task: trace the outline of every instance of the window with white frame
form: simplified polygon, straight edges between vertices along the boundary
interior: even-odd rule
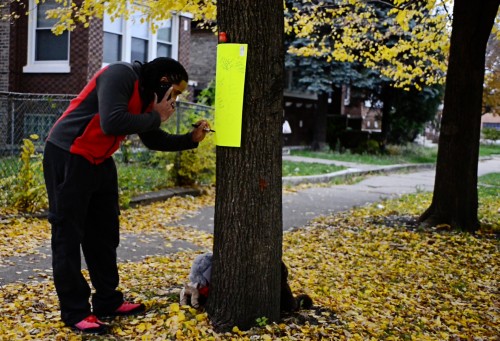
[[[70,73],[69,60],[70,34],[67,30],[60,35],[55,35],[51,30],[52,26],[57,22],[57,19],[49,19],[45,17],[48,10],[62,6],[54,0],[46,0],[45,2],[37,4],[35,0],[30,0],[30,8],[33,8],[29,15],[28,34],[28,53],[27,64],[22,70],[27,73],[31,72],[44,73],[42,72],[52,73]]]
[[[117,18],[111,21],[108,15],[104,17],[103,28],[104,33],[103,38],[103,63],[109,63],[122,60],[123,39],[124,27],[124,21],[121,17]]]
[[[149,22],[140,20],[143,13],[137,12],[132,16],[131,26],[132,24],[131,35],[131,61],[148,62],[148,49],[149,45],[150,35]]]
[[[130,16],[130,20],[118,19],[111,21],[109,15],[104,14],[103,37],[104,41],[103,48],[103,64],[106,65],[112,62],[121,61],[132,62],[136,60],[142,62],[146,62],[152,60],[157,57],[170,57],[176,59],[178,56],[178,29],[179,17],[175,15],[171,18],[156,24],[158,28],[154,34],[149,23],[141,20],[142,13],[138,11]]]
[[[168,19],[163,26],[158,29],[157,34],[157,57],[172,57],[172,19]]]

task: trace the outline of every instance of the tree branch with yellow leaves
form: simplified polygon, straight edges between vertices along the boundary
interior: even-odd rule
[[[324,58],[328,61],[359,62],[369,68],[378,70],[383,75],[393,80],[395,86],[406,88],[414,87],[419,89],[426,85],[440,84],[444,82],[450,30],[450,21],[442,1],[425,1],[405,0],[383,1],[346,0],[334,1],[327,0],[322,2],[308,1],[288,1],[286,21],[286,32],[309,41],[299,48],[291,48],[288,52],[299,55]]]

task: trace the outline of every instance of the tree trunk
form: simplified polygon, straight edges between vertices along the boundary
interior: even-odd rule
[[[467,0],[455,0],[454,7],[450,51],[445,93],[444,106],[441,125],[433,200],[430,206],[419,219],[426,225],[447,224],[454,228],[473,232],[477,230],[479,225],[478,215],[477,173],[479,148],[482,95],[485,65],[485,53],[487,43],[499,5],[500,0],[484,0],[481,4]]]
[[[243,110],[241,148],[217,147],[216,175],[217,179],[216,190],[213,269],[207,311],[215,328],[221,332],[236,326],[243,330],[256,325],[256,319],[265,317],[270,321],[278,321],[280,314],[280,262],[282,254],[282,193],[281,178],[283,91],[284,57],[284,43],[283,2],[279,0],[241,0],[237,1],[219,0],[217,4],[217,18],[219,30],[227,33],[229,43],[248,43],[248,51]]]

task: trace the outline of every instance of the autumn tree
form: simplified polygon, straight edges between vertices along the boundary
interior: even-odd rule
[[[287,59],[294,59],[308,66],[300,68],[300,72],[307,75],[302,79],[303,83],[309,82],[311,88],[321,89],[325,77],[332,76],[331,83],[339,87],[339,81],[367,93],[373,102],[380,100],[384,103],[382,110],[382,130],[379,138],[382,151],[387,143],[405,143],[413,140],[420,131],[422,126],[436,113],[437,103],[441,98],[440,93],[435,83],[442,80],[446,46],[443,41],[446,31],[439,34],[438,44],[423,44],[417,41],[418,37],[432,36],[436,34],[436,28],[443,25],[435,17],[442,18],[438,13],[432,13],[424,2],[416,2],[412,4],[407,20],[402,19],[393,2],[372,2],[369,6],[363,2],[333,1],[320,2],[287,0],[287,11],[288,35],[295,38],[289,46]],[[409,70],[426,70],[418,77],[410,78]],[[419,57],[426,50],[427,58]],[[319,127],[325,127],[324,121]],[[420,18],[414,13],[421,13]],[[313,77],[308,75],[314,71]]]
[[[473,232],[479,228],[478,214],[477,172],[479,153],[480,129],[482,106],[482,98],[485,70],[485,55],[487,43],[499,8],[500,0],[486,0],[479,5],[466,0],[455,0],[454,4],[449,63],[447,75],[443,114],[441,125],[434,192],[432,203],[419,219],[428,225],[447,224],[453,227]]]
[[[300,30],[289,29],[285,42],[290,52],[286,56],[286,66],[294,70],[294,76],[300,79],[298,86],[318,94],[318,103],[325,99],[323,94],[338,91],[343,84],[364,92],[374,103],[381,99],[384,103],[383,112],[382,138],[386,143],[399,144],[413,141],[425,123],[435,116],[438,105],[442,99],[440,85],[429,85],[417,80],[414,86],[404,89],[394,86],[396,81],[381,74],[380,68],[375,68],[364,66],[362,57],[374,47],[366,42],[376,38],[372,34],[360,35],[364,42],[356,49],[351,49],[353,61],[339,61],[332,59],[331,52],[339,42],[339,38],[345,33],[345,25],[337,25],[332,23],[343,20],[341,16],[335,21],[322,20],[320,15],[315,22],[316,27],[311,35],[303,36]],[[379,46],[393,47],[399,44],[409,44],[414,37],[410,34],[395,34],[393,27],[387,24],[395,19],[390,13],[394,6],[389,3],[374,2],[370,11],[370,18],[371,30],[380,34],[375,43]],[[293,22],[292,12],[307,17],[314,11],[321,10],[326,15],[326,11],[335,9],[340,12],[346,6],[341,3],[327,2],[329,6],[312,7],[310,2],[287,0],[287,18]],[[395,56],[409,67],[417,64],[416,58],[406,53],[396,53]],[[320,121],[314,133],[320,135],[317,130],[326,129],[326,118],[318,112],[314,118]],[[432,52],[435,60],[445,61],[444,49],[434,49]],[[364,27],[365,21],[358,21],[354,26],[360,32]],[[432,31],[435,25],[431,21],[426,29]],[[357,6],[350,5],[349,15]],[[388,60],[380,60],[376,63],[387,64]],[[429,12],[422,4],[420,10]],[[408,24],[408,30],[417,24]],[[365,16],[362,12],[357,16]],[[301,54],[308,51],[308,55]],[[371,60],[369,64],[376,62]]]
[[[487,47],[486,56],[485,84],[483,92],[483,113],[487,113],[500,114],[500,41],[497,35],[500,35],[498,27],[494,27],[496,32],[491,34],[489,40]]]
[[[424,84],[431,85],[444,82],[446,67],[446,60],[443,53],[447,51],[449,37],[447,8],[445,3],[433,1],[409,0],[377,1],[347,0],[326,0],[322,1],[307,0],[303,1],[294,1],[292,7],[287,7],[286,32],[293,33],[298,38],[305,38],[302,46],[291,46],[287,52],[304,56],[324,57],[327,61],[360,62],[367,68],[379,71],[381,75],[393,81],[394,86],[408,89],[412,86],[420,90]]]
[[[435,185],[432,204],[419,218],[424,224],[448,224],[455,228],[471,231],[477,230],[479,223],[477,215],[477,167],[479,150],[481,103],[484,79],[486,43],[491,32],[499,4],[499,0],[488,0],[478,4],[465,0],[454,1],[453,12],[448,1],[395,0],[382,2],[391,6],[386,24],[388,28],[387,33],[397,37],[409,36],[413,39],[401,39],[392,45],[385,45],[385,34],[375,29],[378,19],[372,4],[381,1],[369,2],[355,0],[337,1],[303,1],[308,6],[307,12],[295,7],[293,17],[287,23],[289,29],[304,37],[315,33],[318,27],[329,25],[334,29],[335,43],[333,49],[328,49],[321,34],[310,44],[291,51],[304,55],[323,55],[332,60],[345,61],[359,61],[367,67],[375,68],[385,76],[394,80],[394,86],[406,88],[413,87],[420,89],[422,84],[446,83],[444,108],[441,126]],[[436,57],[435,50],[449,51],[448,63]],[[453,14],[450,48],[448,42],[448,28]]]

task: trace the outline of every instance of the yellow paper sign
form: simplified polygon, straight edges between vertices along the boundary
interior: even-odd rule
[[[216,145],[221,146],[236,147],[240,147],[241,143],[242,112],[243,104],[245,76],[246,69],[247,49],[247,44],[219,44],[217,48],[216,80],[215,97],[215,119]]]

